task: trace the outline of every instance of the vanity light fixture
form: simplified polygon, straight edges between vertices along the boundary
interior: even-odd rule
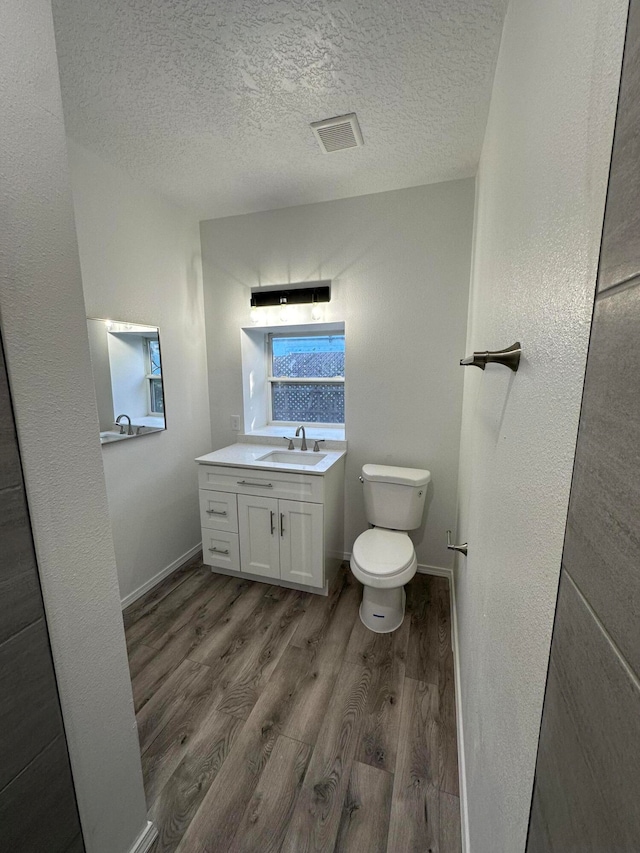
[[[257,325],[260,319],[257,305],[253,295],[251,296],[250,319],[252,324]]]
[[[250,318],[253,325],[259,322],[260,309],[270,307],[280,307],[279,318],[281,323],[291,322],[289,306],[308,304],[312,305],[311,318],[316,321],[322,320],[322,309],[320,303],[329,302],[331,298],[331,280],[319,280],[286,284],[251,287],[250,300]]]
[[[251,288],[251,306],[262,307],[270,307],[282,305],[294,305],[329,302],[331,298],[331,280],[314,281],[254,287]]]
[[[314,295],[312,305],[311,319],[314,321],[320,321],[322,318],[322,309],[317,299],[315,293]]]

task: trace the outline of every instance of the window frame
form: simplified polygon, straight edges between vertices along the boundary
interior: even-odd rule
[[[149,416],[156,417],[165,417],[164,411],[160,412],[154,411],[152,403],[154,397],[152,389],[152,384],[154,380],[159,380],[161,384],[163,404],[164,408],[164,386],[162,374],[162,359],[159,338],[157,339],[160,362],[160,373],[152,373],[152,363],[150,341],[152,340],[156,341],[156,338],[143,337],[144,345],[146,365],[147,371],[145,375],[147,382],[147,388],[148,410]]]
[[[345,429],[345,422],[318,422],[273,420],[273,384],[289,384],[293,385],[310,384],[325,384],[345,385],[345,377],[276,377],[272,376],[273,354],[272,342],[274,338],[297,337],[342,337],[346,340],[344,331],[309,330],[304,332],[296,331],[270,331],[265,336],[265,362],[267,390],[267,425],[271,427],[280,426],[296,426],[302,424],[305,428],[332,429]]]

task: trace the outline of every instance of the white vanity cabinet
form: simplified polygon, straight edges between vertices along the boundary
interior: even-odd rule
[[[338,453],[335,463],[320,475],[303,472],[216,465],[203,460],[215,457],[214,453],[199,459],[200,510],[203,545],[203,561],[214,570],[278,584],[308,589],[326,594],[332,576],[343,559],[344,502],[343,495],[344,455]]]

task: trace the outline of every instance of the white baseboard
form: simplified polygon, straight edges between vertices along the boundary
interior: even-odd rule
[[[158,831],[154,824],[148,820],[146,826],[130,849],[129,853],[148,853],[158,836]]]
[[[417,571],[416,572],[434,576],[445,577],[451,581],[453,577],[453,570],[448,568],[432,566],[428,565],[418,564]]]
[[[121,605],[123,610],[134,602],[159,583],[194,557],[202,549],[202,543],[200,542],[194,546],[139,587],[121,600]]]
[[[463,853],[470,853],[469,823],[465,757],[462,709],[461,678],[460,654],[456,600],[455,576],[452,570],[450,576],[451,616],[452,645],[454,660],[455,693],[456,705],[457,735],[459,778],[459,786],[461,821],[461,840]]]

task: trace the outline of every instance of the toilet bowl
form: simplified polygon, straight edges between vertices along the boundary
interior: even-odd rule
[[[417,561],[413,544],[406,532],[395,531],[378,528],[373,528],[362,533],[354,544],[350,566],[355,577],[364,585],[363,598],[360,608],[360,617],[364,624],[373,631],[383,633],[394,631],[401,625],[404,617],[406,597],[403,586],[412,579],[417,569]]]
[[[417,561],[413,544],[407,531],[420,525],[422,517],[427,485],[430,479],[430,472],[420,469],[412,469],[368,464],[363,466],[361,479],[364,485],[365,507],[368,520],[375,526],[359,535],[354,544],[350,564],[352,573],[363,585],[363,597],[360,607],[360,618],[365,626],[376,633],[389,633],[399,628],[404,619],[406,599],[404,585],[410,581],[417,569]]]

